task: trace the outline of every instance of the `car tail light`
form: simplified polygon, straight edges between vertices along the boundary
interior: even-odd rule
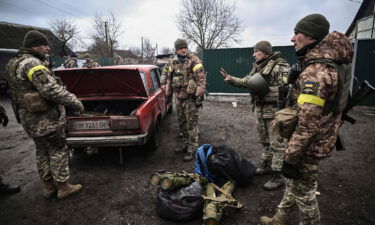
[[[137,118],[125,118],[121,117],[123,118],[111,118],[111,120],[110,121],[112,130],[132,130],[139,129],[139,122]]]

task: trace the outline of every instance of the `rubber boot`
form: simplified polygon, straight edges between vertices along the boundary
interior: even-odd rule
[[[260,176],[269,174],[273,172],[272,168],[271,167],[272,161],[270,160],[264,160],[260,166],[260,167],[257,168],[255,172],[255,175]]]
[[[58,185],[58,193],[57,195],[58,199],[64,199],[73,195],[77,193],[82,189],[82,185],[81,184],[77,184],[73,185],[68,183],[69,182],[65,182],[63,183],[59,182]]]
[[[175,150],[175,154],[177,154],[186,153],[188,148],[187,146],[184,146],[180,147]]]
[[[264,216],[263,215],[260,219],[260,224],[263,225],[286,225],[287,223],[287,217],[281,214],[282,213],[278,210],[275,215],[271,218]]]
[[[283,176],[282,176],[280,171],[274,171],[274,172],[271,179],[264,184],[263,188],[268,191],[269,191],[275,190],[283,186],[284,182]]]
[[[189,152],[184,156],[183,161],[188,162],[194,159],[195,159],[195,152]]]
[[[56,194],[58,190],[57,186],[54,183],[52,179],[51,180],[45,181],[44,180],[44,184],[43,197],[46,198],[50,198],[55,194]]]
[[[4,195],[13,194],[19,192],[20,192],[20,186],[14,185],[5,184],[1,182],[0,185],[0,195]]]

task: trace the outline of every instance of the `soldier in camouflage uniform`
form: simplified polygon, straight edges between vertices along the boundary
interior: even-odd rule
[[[84,56],[86,61],[83,65],[83,67],[90,68],[96,67],[100,67],[101,65],[99,63],[92,59],[91,58],[89,54],[87,54]]]
[[[78,67],[77,60],[77,55],[74,51],[70,56],[70,58],[65,61],[64,64],[65,68],[76,68]]]
[[[47,37],[39,31],[33,30],[26,33],[23,45],[14,58],[10,60],[6,67],[7,73],[7,80],[10,88],[11,94],[12,105],[18,122],[21,123],[28,136],[32,138],[36,147],[36,155],[37,167],[40,177],[44,184],[43,195],[46,199],[56,194],[60,200],[80,191],[82,187],[80,184],[72,185],[68,182],[69,175],[68,154],[64,131],[64,127],[66,123],[66,115],[64,106],[69,108],[73,111],[80,112],[84,110],[82,103],[60,83],[48,67],[45,57],[49,50],[48,41]]]
[[[332,111],[326,111],[326,107],[336,100],[336,95],[341,92],[338,73],[334,67],[324,63],[307,64],[310,60],[323,59],[329,59],[338,64],[350,64],[352,59],[353,51],[351,43],[345,35],[336,31],[329,33],[329,23],[323,15],[317,14],[311,14],[300,20],[295,27],[295,34],[291,40],[294,44],[296,52],[300,63],[307,65],[301,71],[297,71],[298,77],[295,82],[295,86],[292,90],[292,105],[297,111],[298,122],[286,148],[282,172],[286,178],[286,190],[276,213],[273,218],[261,217],[260,222],[264,225],[276,225],[289,224],[287,221],[296,205],[301,215],[301,225],[315,225],[320,224],[320,213],[316,197],[318,168],[319,160],[331,156],[334,148],[340,122],[341,113],[336,113]]]
[[[262,156],[261,157],[263,161],[260,167],[257,168],[256,175],[263,175],[272,173],[272,178],[263,185],[265,190],[275,190],[283,185],[283,179],[281,172],[284,150],[285,147],[283,138],[279,136],[276,130],[272,128],[271,123],[274,117],[274,113],[284,106],[280,105],[279,96],[284,94],[279,92],[279,87],[284,87],[287,83],[287,79],[290,67],[286,60],[280,57],[281,52],[273,52],[271,44],[267,41],[259,41],[254,47],[254,51],[253,56],[255,60],[250,74],[243,78],[238,78],[228,75],[224,69],[222,68],[220,72],[223,76],[226,82],[234,86],[244,88],[248,88],[249,81],[255,73],[259,73],[265,80],[269,86],[270,92],[262,98],[253,94],[251,95],[255,109],[257,129],[260,142],[263,148]]]
[[[180,131],[183,133],[183,146],[175,151],[177,153],[186,153],[183,161],[192,161],[195,157],[195,152],[198,146],[198,116],[199,108],[201,107],[205,91],[206,79],[205,73],[200,59],[196,55],[189,53],[187,42],[182,39],[177,39],[174,44],[175,45],[176,53],[170,62],[166,65],[167,71],[166,86],[161,88],[166,90],[167,95],[169,95],[173,92],[176,102],[177,114]]]
[[[16,193],[20,191],[20,187],[18,186],[6,184],[4,184],[1,175],[0,177],[0,195],[11,194]],[[0,124],[1,124],[5,127],[7,126],[8,122],[9,122],[8,117],[4,108],[0,104]]]

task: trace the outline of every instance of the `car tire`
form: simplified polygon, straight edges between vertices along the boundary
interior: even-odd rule
[[[159,120],[158,120],[155,125],[151,130],[151,134],[149,139],[146,144],[147,149],[151,151],[156,151],[158,148],[160,144],[160,138],[159,127],[160,123]]]

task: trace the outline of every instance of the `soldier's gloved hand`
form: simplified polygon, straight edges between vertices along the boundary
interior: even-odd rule
[[[0,113],[0,123],[5,127],[6,127],[9,121],[8,117],[5,113],[1,112]]]
[[[201,96],[202,97],[197,97],[196,100],[196,107],[198,108],[202,108],[203,106],[203,97]]]
[[[294,179],[296,179],[295,180],[300,178],[300,173],[296,165],[291,164],[287,162],[285,160],[283,161],[282,172],[283,176],[287,178]]]

